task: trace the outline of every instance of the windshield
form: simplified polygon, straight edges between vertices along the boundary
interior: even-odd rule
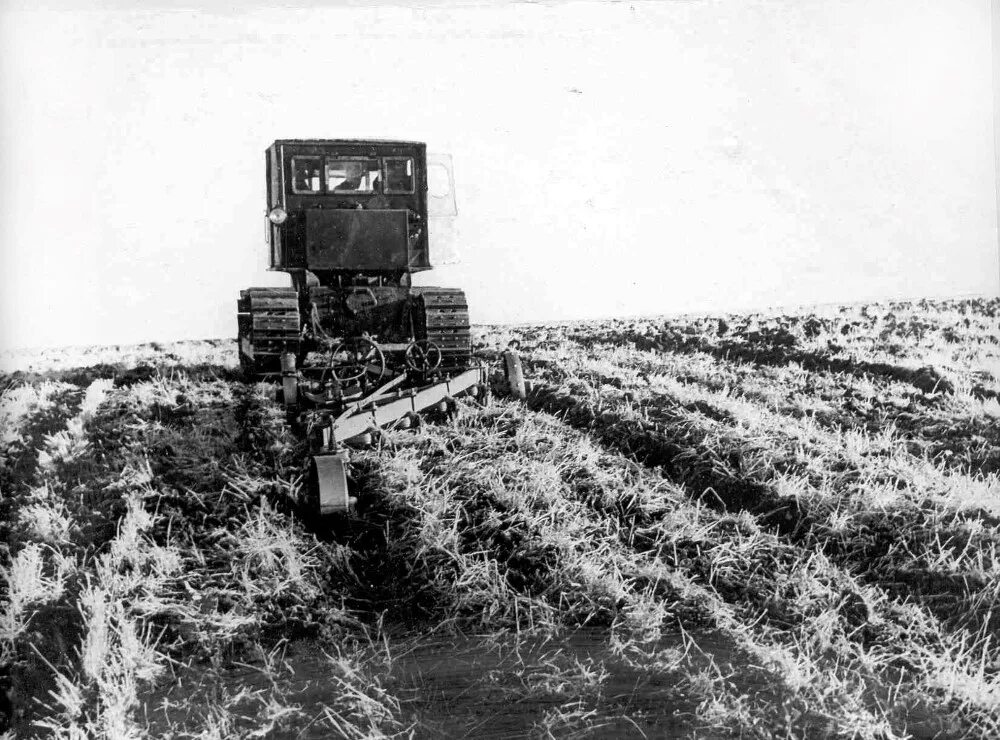
[[[320,177],[321,161],[319,157],[292,157],[292,168],[293,176],[292,180],[293,192],[298,193],[320,193],[321,186]]]
[[[414,192],[413,171],[412,159],[408,157],[385,157],[385,174],[386,178],[385,193],[410,194]]]
[[[334,158],[327,158],[326,163],[326,187],[328,192],[369,193],[374,192],[381,187],[380,178],[380,164],[378,159]]]

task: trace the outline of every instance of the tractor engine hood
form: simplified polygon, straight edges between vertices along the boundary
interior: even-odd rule
[[[371,209],[310,209],[305,212],[306,250],[307,268],[315,270],[347,270],[372,271],[407,270],[411,265],[408,220],[408,211],[404,209],[375,210]]]

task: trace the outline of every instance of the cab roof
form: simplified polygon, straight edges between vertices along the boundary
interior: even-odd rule
[[[277,140],[271,146],[282,145],[325,146],[360,145],[389,146],[417,146],[422,147],[426,146],[424,142],[396,140],[364,139],[283,139]]]

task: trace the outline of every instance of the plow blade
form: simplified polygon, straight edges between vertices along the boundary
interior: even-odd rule
[[[346,469],[347,457],[345,452],[325,455],[317,455],[311,458],[309,475],[310,479],[310,488],[318,497],[318,507],[320,515],[326,515],[349,511],[356,501],[349,495],[347,482]]]

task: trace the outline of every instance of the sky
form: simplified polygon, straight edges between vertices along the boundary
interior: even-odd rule
[[[108,344],[235,336],[237,293],[248,286],[289,285],[288,275],[266,271],[264,150],[278,138],[374,138],[420,140],[453,162],[457,215],[430,223],[433,270],[418,282],[466,289],[474,322],[517,322],[759,308],[764,306],[1000,293],[990,0],[671,0],[660,2],[445,3],[410,5],[383,3],[274,8],[263,5],[140,8],[124,3],[56,8],[0,3],[0,276],[0,348]]]

